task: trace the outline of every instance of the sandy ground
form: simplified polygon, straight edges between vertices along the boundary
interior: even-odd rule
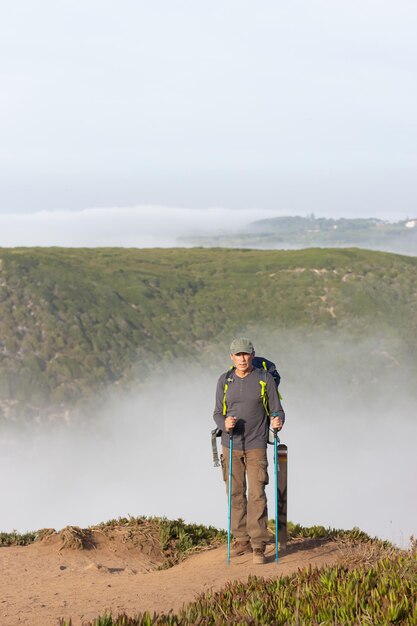
[[[268,563],[261,565],[254,565],[250,554],[233,559],[229,566],[226,562],[226,550],[224,546],[193,555],[171,569],[154,571],[158,559],[153,555],[144,553],[143,549],[105,538],[100,539],[93,549],[76,550],[63,547],[57,539],[47,542],[39,542],[23,547],[0,547],[0,626],[56,626],[60,618],[72,618],[73,626],[80,626],[84,621],[91,620],[109,611],[114,615],[124,612],[132,616],[142,611],[159,612],[177,611],[185,603],[192,601],[202,592],[219,589],[229,580],[246,580],[249,575],[268,577],[285,575],[308,565],[317,566],[336,563],[344,556],[336,543],[304,540],[289,544],[286,554],[280,554],[279,563],[275,563],[274,546],[267,546]]]

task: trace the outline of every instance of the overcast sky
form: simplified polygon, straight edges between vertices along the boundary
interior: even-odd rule
[[[46,226],[57,227],[59,216],[63,217],[61,232],[67,228],[68,212],[72,213],[72,228],[78,232],[86,222],[85,211],[100,221],[100,210],[112,211],[112,218],[128,237],[131,224],[122,220],[134,210],[145,216],[152,206],[162,207],[175,221],[179,210],[192,211],[196,222],[217,208],[220,223],[240,216],[230,212],[239,208],[249,217],[290,214],[325,216],[363,216],[394,220],[417,216],[416,170],[417,108],[417,3],[413,0],[261,0],[144,0],[2,0],[0,11],[0,196],[1,230],[15,233],[11,214],[21,213],[22,230],[30,230],[32,222],[22,214],[41,212]],[[22,243],[11,236],[1,238],[0,245]]]

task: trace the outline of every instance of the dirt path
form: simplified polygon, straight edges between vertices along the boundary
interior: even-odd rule
[[[268,562],[264,565],[254,565],[250,554],[232,560],[230,567],[226,563],[226,547],[221,547],[194,555],[171,569],[159,571],[150,571],[155,564],[142,553],[124,546],[105,545],[91,550],[60,550],[58,545],[44,545],[40,542],[24,547],[0,548],[0,626],[56,626],[60,617],[72,618],[74,626],[108,612],[116,615],[123,611],[132,616],[140,611],[162,612],[177,611],[183,604],[194,600],[197,595],[208,590],[217,590],[230,580],[246,580],[249,575],[259,575],[265,577],[285,575],[310,564],[320,566],[337,562],[343,556],[335,543],[304,540],[290,545],[286,553],[280,556],[279,564],[274,563],[274,546],[267,547]]]

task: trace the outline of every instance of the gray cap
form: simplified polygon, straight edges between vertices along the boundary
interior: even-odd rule
[[[230,348],[230,354],[236,354],[241,352],[250,354],[254,352],[254,347],[252,342],[247,338],[235,338],[232,342]]]

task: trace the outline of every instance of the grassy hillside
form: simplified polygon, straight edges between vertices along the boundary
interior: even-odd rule
[[[313,249],[297,251],[270,251],[207,249],[35,249],[0,249],[0,398],[3,417],[11,417],[23,409],[30,415],[39,405],[67,406],[110,384],[123,384],[180,356],[195,359],[214,352],[219,343],[227,343],[236,331],[256,326],[264,328],[344,330],[353,335],[366,335],[372,328],[397,335],[407,343],[410,355],[415,354],[417,341],[417,258],[353,249]]]

